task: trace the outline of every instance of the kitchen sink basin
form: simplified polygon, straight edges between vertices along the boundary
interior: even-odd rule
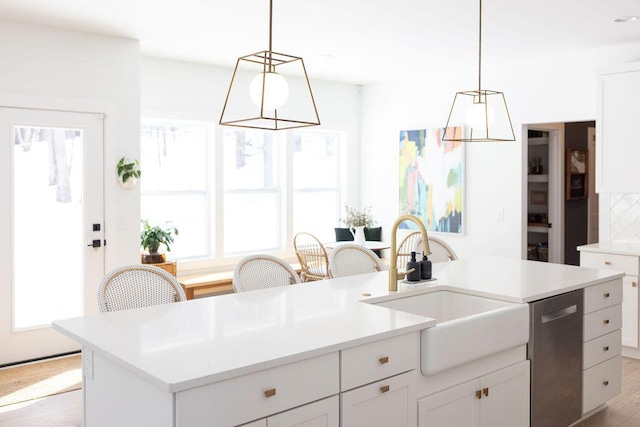
[[[421,370],[423,375],[429,376],[483,357],[527,343],[529,338],[529,305],[512,303],[445,290],[441,290],[380,302],[373,303],[379,306],[432,318],[438,320],[436,326],[421,331]]]

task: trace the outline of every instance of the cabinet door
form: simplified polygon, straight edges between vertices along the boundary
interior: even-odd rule
[[[290,410],[267,418],[266,427],[339,427],[339,399],[337,395],[325,399]]]
[[[623,278],[623,291],[622,314],[622,345],[631,347],[638,348],[638,311],[639,307],[638,302],[638,276],[627,276]]]
[[[640,156],[640,144],[628,144],[629,136],[635,132],[634,125],[640,122],[640,108],[637,108],[640,97],[640,72],[636,70],[632,72],[623,72],[602,76],[599,82],[598,93],[598,121],[597,125],[596,160],[599,164],[596,170],[596,191],[607,193],[640,193],[640,169],[637,164],[637,160]]]
[[[529,426],[529,410],[530,380],[529,361],[527,360],[483,377],[480,381],[482,392],[482,398],[480,402],[480,427],[505,426],[515,427],[520,426],[525,427]]]
[[[259,419],[261,420],[256,420],[256,421],[241,425],[241,426],[238,427],[267,427],[267,420],[265,419]]]
[[[431,395],[418,401],[418,422],[419,427],[479,427],[479,417],[480,399],[476,393],[480,391],[480,381],[476,379]]]
[[[416,407],[416,371],[412,371],[373,383],[341,394],[341,425],[347,427],[412,427],[416,425],[417,412]]]

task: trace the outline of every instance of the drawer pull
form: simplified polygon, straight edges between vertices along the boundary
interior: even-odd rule
[[[489,396],[489,388],[484,388],[483,391],[484,396],[487,397]]]
[[[609,346],[605,346],[604,348],[603,346],[603,351],[605,352],[609,351]]]
[[[637,287],[637,282],[632,282],[632,287]]]
[[[391,388],[387,385],[380,387],[380,389],[381,393],[385,393],[389,391],[390,389]]]
[[[271,388],[273,389],[266,390],[264,393],[265,397],[268,398],[273,396],[276,395],[276,388]]]
[[[609,298],[610,296],[610,292],[609,294],[608,292],[603,295],[604,298]]]
[[[477,390],[476,393],[476,397],[477,399],[481,399],[482,397],[482,392],[481,390]]]
[[[381,364],[385,364],[389,362],[389,358],[386,356],[381,358],[380,357],[379,362]]]
[[[613,264],[609,261],[605,261],[604,264],[606,265],[610,265]]]
[[[603,386],[608,386],[609,382],[610,381],[607,380],[603,381]]]
[[[604,325],[608,325],[610,323],[609,319],[605,319],[603,322]]]

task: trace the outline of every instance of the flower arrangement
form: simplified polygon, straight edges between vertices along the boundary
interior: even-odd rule
[[[374,221],[370,211],[371,211],[371,207],[366,207],[361,211],[357,209],[345,205],[346,213],[347,214],[346,218],[341,221],[349,227],[353,227],[364,226],[369,228],[374,225]]]

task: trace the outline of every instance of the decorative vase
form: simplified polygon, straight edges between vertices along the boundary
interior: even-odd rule
[[[160,253],[154,252],[156,253],[142,254],[141,255],[141,261],[143,264],[147,264],[162,263],[166,262],[166,254],[162,253]]]
[[[135,187],[137,182],[137,178],[133,177],[129,177],[129,178],[125,183],[122,178],[123,177],[118,177],[118,180],[122,188],[125,189],[129,190],[134,188]]]
[[[365,233],[364,232],[365,226],[357,226],[355,227],[350,227],[350,230],[354,238],[354,243],[356,244],[363,245],[366,241]]]

